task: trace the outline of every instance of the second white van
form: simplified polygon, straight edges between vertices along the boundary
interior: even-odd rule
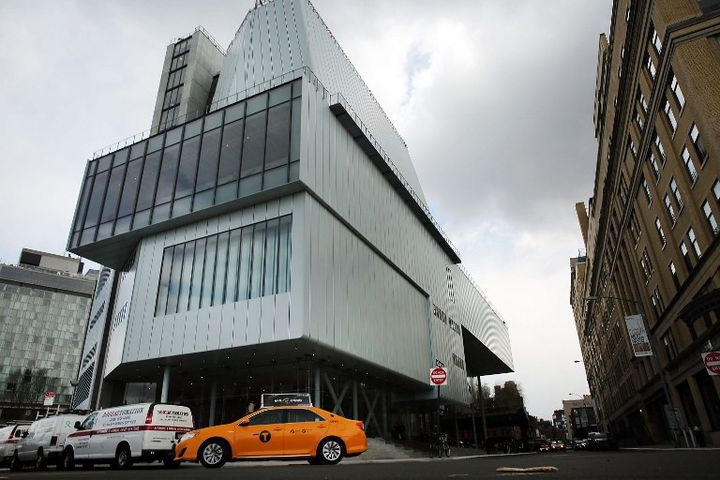
[[[20,470],[23,465],[34,465],[36,470],[44,470],[48,464],[56,463],[64,448],[66,437],[69,433],[75,431],[74,423],[84,419],[84,415],[67,414],[48,417],[34,421],[22,435],[16,446],[10,466],[11,471]]]
[[[85,465],[97,463],[109,463],[113,468],[128,469],[134,461],[150,461],[161,460],[168,467],[178,466],[174,461],[173,448],[176,437],[193,430],[192,414],[189,407],[163,404],[147,403],[105,409],[94,412],[75,425],[77,430],[67,435],[64,450],[57,467],[70,470],[78,463]]]

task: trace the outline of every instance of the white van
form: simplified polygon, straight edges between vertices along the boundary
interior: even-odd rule
[[[10,465],[12,471],[20,470],[23,465],[32,464],[36,470],[44,470],[49,463],[55,464],[63,451],[66,437],[71,432],[75,432],[74,423],[85,419],[84,415],[69,414],[53,416],[37,420],[30,425],[22,435],[20,440],[17,444]]]
[[[29,425],[29,422],[25,423],[14,423],[0,428],[0,468],[8,466],[11,462],[17,444],[21,439],[23,434],[27,429]]]
[[[96,463],[109,463],[113,468],[124,469],[129,468],[134,461],[149,461],[162,460],[167,467],[175,466],[173,449],[176,438],[193,429],[193,421],[190,408],[183,406],[149,403],[103,409],[92,413],[81,422],[75,423],[76,431],[68,434],[58,468],[71,469],[78,463],[85,465]]]

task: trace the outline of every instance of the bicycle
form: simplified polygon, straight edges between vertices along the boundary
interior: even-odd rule
[[[438,433],[432,435],[430,443],[430,457],[433,458],[437,454],[438,458],[442,458],[443,455],[450,458],[450,447],[448,443],[448,438],[447,434],[443,433]]]

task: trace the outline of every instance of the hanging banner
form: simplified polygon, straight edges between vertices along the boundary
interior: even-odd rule
[[[652,356],[653,354],[646,329],[641,315],[631,315],[625,317],[625,320],[628,332],[635,357],[641,357]]]

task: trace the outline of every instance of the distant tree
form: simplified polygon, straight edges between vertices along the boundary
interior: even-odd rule
[[[48,369],[39,369],[35,371],[28,369],[23,370],[17,369],[10,373],[6,381],[6,389],[3,396],[5,401],[20,404],[41,403],[47,390],[49,379],[47,373]]]

